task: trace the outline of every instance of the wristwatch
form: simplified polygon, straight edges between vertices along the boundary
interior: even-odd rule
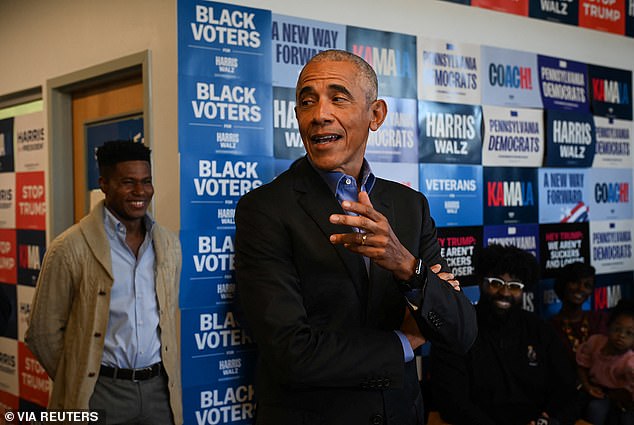
[[[402,284],[410,290],[414,290],[419,289],[423,286],[425,274],[425,267],[421,258],[416,260],[416,265],[414,270],[414,274],[408,280],[402,281]]]
[[[416,266],[414,272],[414,277],[422,277],[423,272],[424,270],[424,266],[422,261],[419,257],[417,260]]]

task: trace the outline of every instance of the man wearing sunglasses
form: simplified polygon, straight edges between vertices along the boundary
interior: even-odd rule
[[[535,314],[522,309],[523,292],[537,283],[539,267],[534,255],[511,246],[489,245],[476,260],[476,270],[480,283],[480,299],[476,307],[479,334],[475,343],[465,356],[432,343],[430,371],[434,401],[443,419],[453,425],[562,425],[573,424],[575,420],[575,371],[568,359],[563,345],[552,328]]]

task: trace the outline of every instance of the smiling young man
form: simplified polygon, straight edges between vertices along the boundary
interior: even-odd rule
[[[239,295],[247,321],[259,346],[256,387],[258,406],[256,423],[285,425],[326,423],[330,425],[364,423],[406,425],[423,424],[422,400],[412,352],[428,338],[451,339],[462,332],[475,334],[475,322],[461,321],[472,308],[450,273],[439,271],[447,266],[442,259],[427,201],[422,194],[397,183],[376,178],[364,157],[368,134],[381,126],[387,114],[386,102],[377,99],[377,78],[371,67],[360,58],[346,51],[321,51],[304,66],[296,86],[296,117],[307,154],[272,182],[244,195],[236,209],[236,275]],[[409,312],[403,289],[419,290],[425,303],[414,313]],[[426,281],[424,265],[431,266],[444,280]],[[412,317],[425,318],[428,334],[423,335]]]
[[[180,245],[176,236],[152,220],[147,211],[154,193],[150,161],[150,150],[141,143],[126,141],[105,142],[97,151],[100,188],[106,197],[86,217],[56,238],[48,247],[38,281],[26,337],[27,344],[54,382],[49,409],[91,409],[105,412],[107,423],[126,424],[169,425],[182,423],[177,304],[181,257]]]
[[[524,290],[537,284],[539,267],[534,255],[512,246],[491,245],[483,249],[476,261],[476,272],[480,281],[480,299],[476,307],[478,326],[478,338],[465,356],[445,347],[431,344],[430,369],[434,402],[444,420],[454,425],[535,425],[539,418],[551,425],[572,425],[576,419],[575,371],[568,359],[563,345],[550,325],[531,312],[522,309]]]

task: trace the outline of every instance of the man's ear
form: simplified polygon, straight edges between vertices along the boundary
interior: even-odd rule
[[[386,102],[382,99],[376,99],[370,106],[370,110],[372,117],[370,123],[370,130],[374,131],[378,130],[384,121],[387,115],[387,106]]]
[[[106,189],[107,181],[103,176],[99,176],[98,182],[101,190],[104,194],[106,193]]]

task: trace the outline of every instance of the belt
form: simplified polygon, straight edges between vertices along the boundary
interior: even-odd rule
[[[129,369],[112,367],[101,365],[99,375],[112,378],[136,381],[140,381],[149,379],[162,374],[163,370],[162,362],[159,362],[147,367],[136,369]]]

